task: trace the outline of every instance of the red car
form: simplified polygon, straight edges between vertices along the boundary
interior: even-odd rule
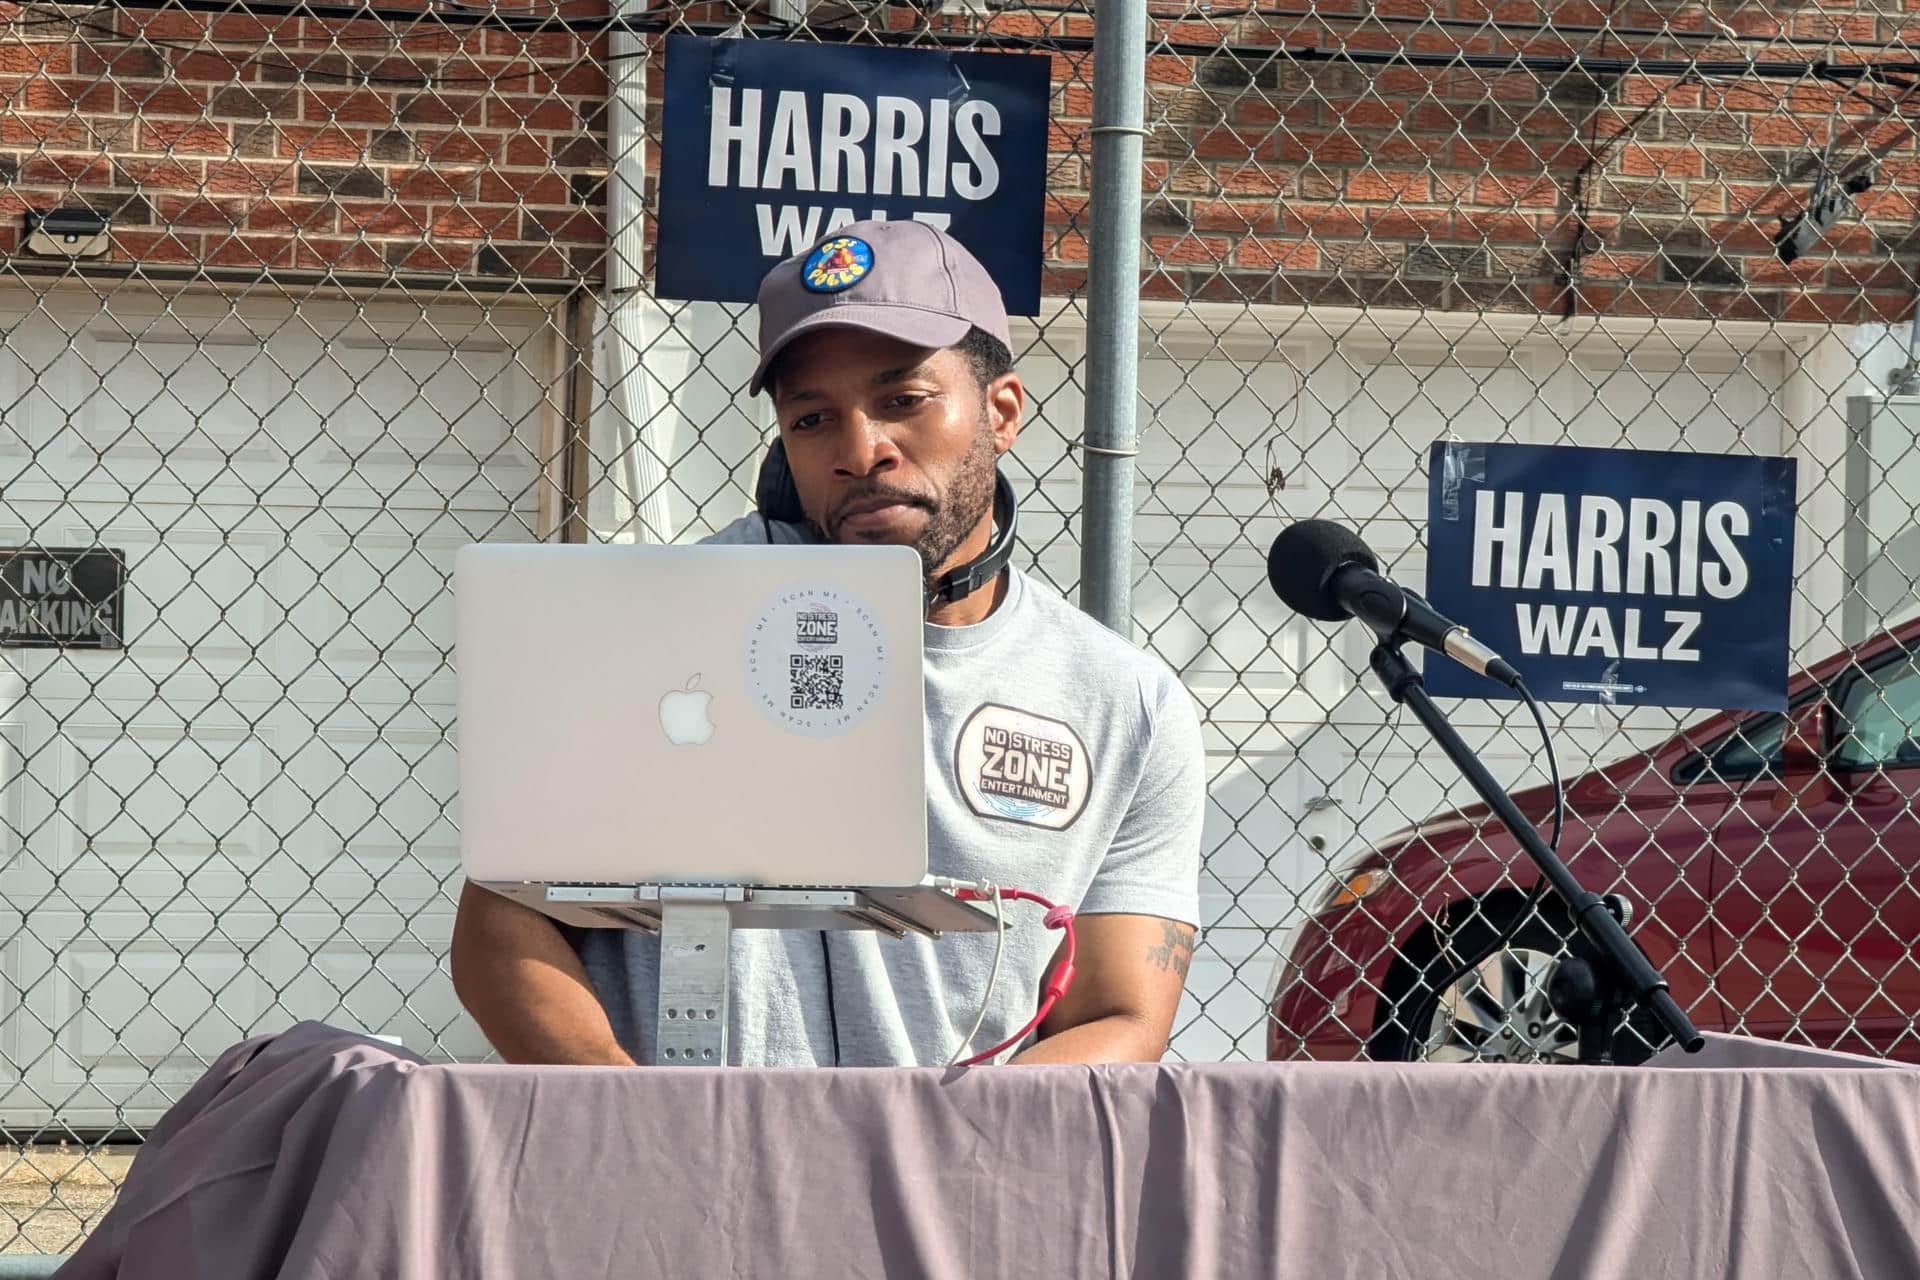
[[[1629,930],[1699,1027],[1920,1062],[1920,619],[1795,676],[1786,713],[1722,713],[1689,728],[1660,746],[1568,781],[1561,853],[1584,886],[1626,900]],[[1576,1034],[1546,1002],[1546,983],[1572,929],[1550,891],[1504,950],[1492,954],[1499,935],[1520,913],[1538,874],[1504,827],[1479,806],[1442,815],[1389,838],[1338,869],[1284,944],[1271,999],[1269,1059],[1574,1060]],[[1652,1024],[1637,1017],[1613,1039],[1617,1059],[1636,1062],[1658,1047]],[[1514,794],[1521,811],[1545,826],[1552,795],[1544,786]],[[1435,990],[1468,964],[1466,977]]]

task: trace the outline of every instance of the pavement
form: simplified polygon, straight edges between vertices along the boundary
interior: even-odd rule
[[[138,1148],[129,1146],[88,1149],[80,1146],[52,1145],[0,1150],[0,1253],[69,1253],[92,1230],[113,1200]]]

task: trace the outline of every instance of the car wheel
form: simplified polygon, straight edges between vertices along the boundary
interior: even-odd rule
[[[1502,950],[1495,951],[1496,941],[1524,906],[1516,896],[1483,903],[1464,903],[1449,913],[1442,947],[1430,931],[1414,942],[1392,971],[1378,1029],[1370,1045],[1372,1057],[1398,1061],[1505,1063],[1578,1063],[1578,1029],[1554,1012],[1548,999],[1548,985],[1573,929],[1558,903],[1541,903]],[[1635,1064],[1649,1057],[1658,1040],[1651,1022],[1638,1013],[1614,1036],[1613,1057],[1618,1064]],[[1471,960],[1474,966],[1435,995],[1435,989],[1459,964]]]

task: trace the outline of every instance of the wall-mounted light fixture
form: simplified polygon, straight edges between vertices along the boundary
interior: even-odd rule
[[[26,239],[23,248],[27,253],[45,257],[81,259],[103,256],[111,247],[111,215],[86,206],[66,206],[48,211],[28,210],[25,216]]]

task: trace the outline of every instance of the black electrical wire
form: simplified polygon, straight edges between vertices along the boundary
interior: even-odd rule
[[[1513,917],[1499,932],[1489,950],[1460,962],[1442,978],[1427,987],[1409,1019],[1406,1042],[1408,1054],[1412,1056],[1420,1053],[1424,1038],[1418,1029],[1437,1010],[1439,999],[1452,987],[1489,958],[1505,951],[1536,910],[1550,888],[1550,882],[1542,875]],[[1564,823],[1564,791],[1551,736],[1548,732],[1543,714],[1534,696],[1523,683],[1516,687],[1532,715],[1541,736],[1547,760],[1553,796],[1552,823],[1549,849],[1557,854]]]
[[[1549,849],[1557,855],[1564,821],[1564,791],[1551,736],[1548,731],[1541,708],[1525,684],[1521,683],[1518,689],[1534,719],[1542,740],[1548,763],[1554,801]],[[1542,900],[1551,884],[1543,875],[1531,891],[1521,910],[1497,937],[1494,949],[1496,954],[1506,949]]]
[[[1861,50],[1914,52],[1920,46],[1901,40],[1810,39],[1785,33],[1726,33],[1709,29],[1622,27],[1608,21],[1601,25],[1552,23],[1548,24],[1489,19],[1451,18],[1433,14],[1342,13],[1307,9],[1291,9],[1252,4],[1238,8],[1207,9],[1192,7],[1175,12],[1148,10],[1148,18],[1163,21],[1202,21],[1245,16],[1358,27],[1379,26],[1450,29],[1521,36],[1573,36],[1703,43],[1830,47],[1836,43],[1849,50]],[[1049,13],[1094,15],[1093,7],[1083,3],[1027,3],[1023,0],[988,0],[984,8],[993,13]]]
[[[1592,233],[1587,221],[1591,205],[1588,197],[1587,180],[1596,163],[1600,113],[1600,103],[1596,103],[1591,113],[1587,157],[1574,178],[1570,204],[1573,223],[1573,238],[1568,246],[1560,282],[1563,320],[1572,319],[1578,306],[1577,288],[1579,268],[1586,255]],[[1644,110],[1609,139],[1609,150],[1621,138],[1631,133],[1646,114]],[[1620,0],[1610,0],[1604,24],[1610,28]],[[1648,109],[1666,99],[1664,90],[1648,105]],[[1603,36],[1600,51],[1605,52],[1606,44]]]
[[[219,15],[309,17],[321,19],[386,21],[410,25],[477,26],[492,29],[535,32],[559,29],[593,34],[623,26],[637,32],[684,26],[755,30],[750,24],[681,24],[674,18],[621,19],[603,14],[571,16],[558,13],[564,0],[553,0],[544,13],[530,14],[533,5],[490,6],[455,0],[446,8],[393,8],[302,0],[157,0],[147,5],[128,0],[103,0],[101,8],[161,11],[172,10]],[[1897,40],[1811,40],[1786,34],[1732,34],[1706,30],[1562,24],[1447,18],[1436,15],[1349,14],[1269,8],[1255,4],[1229,9],[1149,13],[1156,20],[1195,21],[1252,15],[1272,19],[1319,21],[1330,25],[1431,27],[1528,36],[1594,36],[1662,41],[1794,47],[1841,45],[1846,51],[1917,52],[1914,43]],[[1091,6],[1014,3],[988,3],[990,13],[1093,13]],[[794,28],[770,19],[759,29],[783,32]],[[1815,68],[1836,64],[1812,60],[1791,64],[1813,72]],[[981,32],[987,39],[1003,39],[1004,33]]]
[[[1544,76],[1579,70],[1595,78],[1682,76],[1799,80],[1808,77],[1840,83],[1882,80],[1894,75],[1920,75],[1920,62],[1848,63],[1793,61],[1603,58],[1576,55],[1479,54],[1462,51],[1438,53],[1410,50],[1369,50],[1334,47],[1235,44],[1149,39],[1147,54],[1204,58],[1224,55],[1251,62],[1281,61],[1310,64],[1476,70]],[[1037,36],[999,32],[894,32],[874,30],[839,32],[831,28],[808,28],[810,35],[845,34],[856,38],[852,42],[889,46],[938,47],[969,51],[1019,48],[1051,51],[1092,50],[1092,36]],[[626,30],[641,34],[676,33],[721,36],[746,30],[771,35],[787,34],[790,28],[643,19],[624,22]],[[656,56],[649,50],[627,56]]]
[[[410,77],[349,70],[339,71],[287,62],[259,52],[228,51],[218,45],[196,44],[138,36],[144,47],[194,55],[225,56],[234,68],[257,67],[290,73],[309,80],[355,86],[422,89],[461,86],[494,86],[504,77],[491,75],[455,76],[435,74]],[[116,40],[128,38],[126,33],[106,24],[84,17],[49,16],[30,18],[15,25],[28,28],[46,25],[70,26]],[[391,43],[403,36],[382,37],[383,43]],[[128,88],[129,96],[136,93],[136,89]]]
[[[826,929],[819,932],[825,982],[826,1003],[833,1056],[832,1060],[835,1067],[843,1065],[841,1044],[833,970],[833,961]]]
[[[618,23],[602,13],[573,19],[553,13],[531,17],[487,8],[387,8],[376,4],[310,3],[305,0],[152,0],[151,4],[130,0],[102,0],[96,8],[132,12],[183,12],[215,16],[301,18],[340,21],[379,21],[408,26],[438,25],[530,32],[549,32],[557,29],[598,32]]]
[[[1228,55],[1242,59],[1476,70],[1544,75],[1580,70],[1595,78],[1682,75],[1792,79],[1814,78],[1845,83],[1897,75],[1920,75],[1920,61],[1834,62],[1828,59],[1772,60],[1657,59],[1509,53],[1438,52],[1186,41],[1149,38],[1150,53],[1197,57]],[[392,9],[304,0],[170,0],[146,6],[126,0],[107,0],[100,8],[136,12],[182,12],[221,16],[308,18],[343,21],[388,21],[407,28],[474,27],[531,34],[565,32],[588,36],[618,30],[638,35],[661,34],[787,36],[802,28],[778,22],[687,22],[677,13],[631,17],[602,14],[575,17],[555,13],[529,17],[478,9]],[[822,26],[804,28],[817,43],[837,36],[855,44],[976,49],[1092,50],[1092,36],[1040,36],[984,30],[961,31],[850,29]],[[651,49],[627,56],[658,56]]]
[[[1704,79],[1698,76],[1683,75],[1670,81],[1630,119],[1599,145],[1599,103],[1592,112],[1587,155],[1574,177],[1570,203],[1573,222],[1573,238],[1568,246],[1560,283],[1562,292],[1562,319],[1573,319],[1579,304],[1578,283],[1581,264],[1592,251],[1598,238],[1586,220],[1592,209],[1589,184],[1597,168],[1603,165],[1621,143],[1634,134],[1649,115],[1662,106],[1673,89],[1690,79]],[[1607,16],[1609,25],[1620,0],[1610,0]]]

